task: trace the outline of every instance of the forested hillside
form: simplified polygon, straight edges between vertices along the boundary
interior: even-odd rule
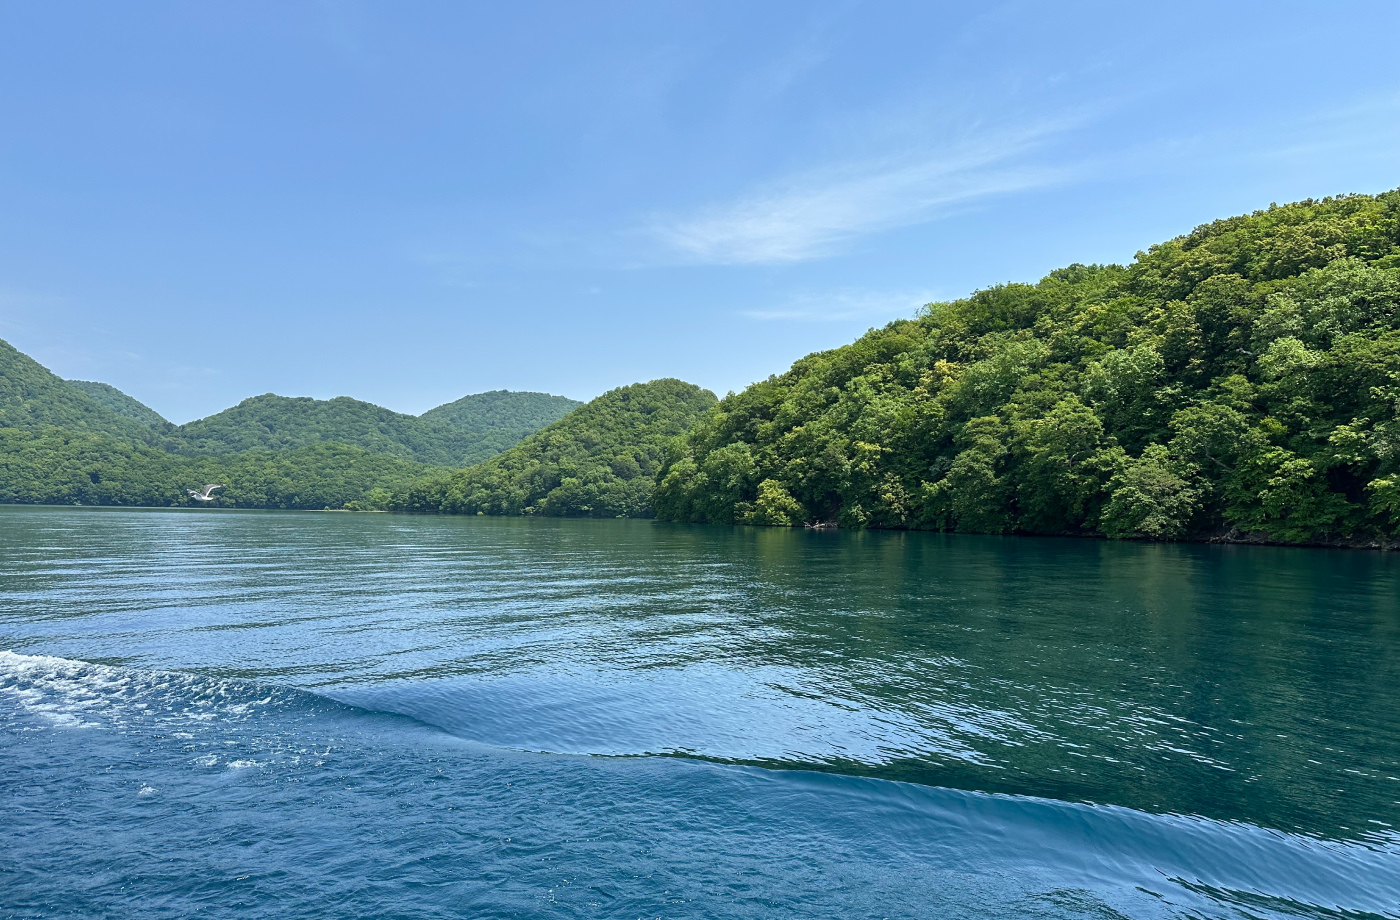
[[[129,438],[146,443],[156,443],[161,438],[151,427],[114,411],[54,374],[4,341],[0,339],[0,428],[33,429],[43,427],[58,427],[79,431],[102,433]]]
[[[783,525],[830,519],[849,527],[921,528],[986,533],[1098,534],[1159,539],[1217,537],[1295,542],[1392,542],[1400,529],[1400,196],[1399,192],[1296,203],[1212,223],[1140,254],[1130,267],[1073,265],[1031,284],[1004,284],[955,302],[931,304],[919,318],[892,323],[848,346],[803,358],[788,371],[723,400],[673,449],[660,473],[654,508],[666,520]]]
[[[118,414],[137,421],[150,427],[164,431],[171,430],[174,426],[151,408],[113,386],[105,383],[93,381],[67,380],[67,383],[89,396],[93,400]]]
[[[532,421],[566,411],[573,401],[543,394],[495,392],[450,403],[443,418],[423,420],[350,399],[323,401],[266,396],[248,400],[233,409],[187,426],[175,427],[138,401],[105,383],[63,380],[0,340],[0,502],[61,504],[180,505],[192,503],[185,490],[216,482],[227,484],[211,505],[268,508],[333,508],[382,506],[390,492],[441,468],[455,468],[492,456],[518,441]]]
[[[678,521],[786,525],[835,520],[847,527],[920,528],[968,532],[1394,545],[1400,542],[1400,196],[1399,192],[1291,204],[1213,223],[1140,254],[1130,266],[1071,265],[1033,284],[1003,284],[872,331],[851,345],[805,357],[790,370],[723,399],[675,379],[613,389],[498,454],[500,447],[572,402],[543,394],[479,393],[413,418],[351,399],[258,398],[178,429],[126,395],[100,384],[68,383],[0,341],[0,501],[165,504],[187,502],[183,489],[227,481],[218,503],[258,507],[371,507],[456,513],[658,517]]]
[[[289,449],[323,443],[338,443],[362,448],[371,452],[441,466],[462,467],[489,458],[517,443],[522,437],[560,418],[576,403],[546,394],[497,392],[466,397],[416,417],[346,397],[323,400],[267,394],[247,399],[230,409],[179,427],[176,435],[193,450],[210,453]]]
[[[497,390],[466,396],[423,413],[419,418],[427,422],[438,423],[472,434],[486,451],[479,459],[502,452],[529,435],[559,420],[585,403],[569,398],[542,393]]]
[[[697,418],[716,402],[713,393],[672,378],[613,389],[495,458],[468,469],[429,477],[396,491],[388,503],[392,509],[492,515],[536,514],[556,516],[635,517],[651,515],[650,497],[667,443],[690,428]]]
[[[546,394],[497,391],[469,396],[414,418],[346,397],[326,401],[265,395],[190,425],[173,426],[138,401],[105,383],[64,381],[0,341],[0,502],[163,506],[192,504],[187,491],[213,482],[226,484],[209,507],[383,509],[396,494],[401,507],[412,493],[419,509],[482,511],[473,501],[491,491],[491,513],[644,514],[666,441],[686,431],[697,416],[716,401],[711,393],[681,382],[664,380],[614,390],[570,416],[578,402]],[[452,470],[492,457],[553,422],[518,450],[470,476],[449,476]],[[422,499],[425,489],[437,490],[431,506]],[[467,487],[471,497],[455,494]]]
[[[220,507],[324,509],[383,501],[373,490],[393,488],[425,474],[423,465],[337,444],[326,444],[281,451],[255,451],[223,456],[188,456],[153,448],[123,438],[80,430],[49,428],[35,430],[0,428],[0,502],[12,503],[163,506],[195,504],[184,490],[210,483],[226,484],[210,505]]]
[[[445,465],[463,465],[475,447],[474,438],[448,426],[425,423],[415,417],[347,397],[324,400],[266,394],[244,400],[232,408],[179,427],[178,432],[183,441],[199,452],[228,453],[257,449],[266,450],[292,449],[322,443],[338,443],[358,447],[373,453]]]

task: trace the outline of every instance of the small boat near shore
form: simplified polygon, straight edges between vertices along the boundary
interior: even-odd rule
[[[804,528],[810,530],[817,530],[821,531],[832,530],[837,530],[839,525],[834,521],[816,521],[804,523]]]

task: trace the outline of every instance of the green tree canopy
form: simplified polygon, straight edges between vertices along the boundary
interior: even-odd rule
[[[121,415],[163,432],[169,432],[174,426],[154,410],[113,386],[105,383],[93,381],[67,380],[68,384],[86,394],[96,402]]]
[[[161,443],[161,435],[150,426],[113,410],[48,370],[4,341],[0,339],[0,428],[36,429],[46,427],[55,427],[87,432],[110,434],[149,444]]]
[[[650,516],[654,474],[658,471],[667,443],[688,430],[695,420],[716,401],[713,393],[679,380],[663,379],[613,389],[498,456],[476,466],[449,474],[427,477],[393,494],[388,506],[402,510],[498,515],[535,514],[556,516],[631,517]]]
[[[423,413],[419,418],[426,422],[444,425],[467,433],[478,440],[480,456],[473,456],[469,462],[475,462],[510,448],[529,435],[557,421],[585,403],[569,398],[542,393],[497,390],[466,396]]]
[[[192,456],[173,453],[113,436],[79,430],[53,428],[25,430],[0,427],[0,502],[19,503],[147,506],[197,505],[185,491],[211,483],[225,484],[209,506],[288,509],[344,508],[348,505],[372,506],[372,490],[399,487],[431,471],[420,464],[337,444],[322,444],[282,451],[254,451],[222,456]]]
[[[659,472],[654,508],[668,520],[768,524],[837,519],[845,526],[923,528],[992,533],[1100,534],[1161,539],[1223,535],[1290,542],[1395,540],[1400,519],[1400,192],[1295,203],[1212,223],[1138,255],[1132,266],[1076,265],[1053,272],[1036,284],[1006,284],[926,308],[921,316],[872,331],[850,346],[808,356],[783,373],[724,399],[671,451]]]
[[[344,396],[326,400],[268,394],[247,399],[227,410],[179,427],[174,434],[191,450],[207,453],[227,453],[258,449],[288,449],[323,443],[339,443],[358,447],[371,452],[445,466],[465,466],[489,458],[519,442],[525,436],[559,419],[579,403],[546,394],[497,392],[469,396],[414,417]]]

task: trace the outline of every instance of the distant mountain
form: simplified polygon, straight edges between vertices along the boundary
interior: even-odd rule
[[[476,437],[445,424],[428,422],[375,405],[346,397],[323,400],[267,394],[244,400],[235,407],[179,427],[176,434],[191,447],[205,453],[231,453],[257,449],[271,450],[292,449],[323,443],[340,443],[379,454],[447,466],[463,466],[483,457]]]
[[[499,392],[470,396],[416,417],[347,397],[324,400],[268,394],[251,398],[217,414],[179,427],[175,434],[194,450],[211,453],[230,453],[256,449],[290,449],[325,443],[341,443],[376,453],[439,466],[462,467],[484,460],[517,443],[523,436],[560,417],[578,403],[545,394]]]
[[[0,339],[0,427],[32,430],[50,427],[112,435],[182,453],[232,454],[250,450],[280,450],[334,443],[434,466],[463,467],[486,460],[517,444],[524,437],[557,421],[583,403],[551,394],[500,390],[466,396],[415,417],[347,397],[324,400],[268,394],[251,398],[217,414],[178,427],[171,424],[151,408],[107,383],[62,379]]]
[[[384,506],[392,491],[425,476],[484,460],[517,443],[521,437],[569,412],[578,402],[545,394],[497,392],[469,396],[417,418],[346,397],[323,401],[267,395],[251,398],[228,410],[184,426],[174,426],[139,401],[102,382],[63,380],[0,340],[0,502],[120,505],[190,505],[187,490],[212,482],[225,483],[212,505],[271,508],[356,508]]]
[[[156,411],[111,385],[94,381],[67,380],[67,383],[81,391],[100,404],[119,414],[156,429],[164,430],[173,426]]]
[[[564,397],[541,393],[498,390],[467,396],[423,413],[419,418],[425,421],[446,424],[479,437],[482,444],[499,453],[513,446],[527,436],[561,419],[585,403]]]
[[[272,508],[336,508],[349,506],[423,475],[433,468],[410,459],[340,444],[311,443],[288,450],[215,451],[200,455],[176,428],[140,402],[103,383],[64,381],[7,343],[0,340],[0,502],[23,503],[122,505],[190,505],[186,490],[214,481],[227,484],[212,505]]]
[[[29,430],[0,427],[0,503],[150,506],[196,506],[186,491],[211,483],[225,484],[208,506],[283,509],[355,508],[388,498],[389,491],[423,475],[430,469],[418,463],[337,444],[322,444],[281,451],[252,451],[216,456],[173,453],[123,438],[85,430],[47,427]]]
[[[4,341],[0,339],[0,428],[34,429],[56,428],[113,435],[151,444],[159,441],[159,435],[150,427],[115,411],[51,372]]]
[[[671,440],[688,431],[697,418],[717,402],[710,391],[676,379],[661,379],[611,390],[500,455],[471,468],[447,474],[432,475],[395,492],[388,505],[397,510],[439,511],[448,513],[610,517],[644,517],[652,515],[650,502],[655,476]]]

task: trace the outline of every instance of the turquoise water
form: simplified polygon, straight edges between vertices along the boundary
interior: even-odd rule
[[[1362,552],[672,526],[647,522],[25,508],[0,508],[0,782],[0,917],[1400,917],[1400,557]]]

